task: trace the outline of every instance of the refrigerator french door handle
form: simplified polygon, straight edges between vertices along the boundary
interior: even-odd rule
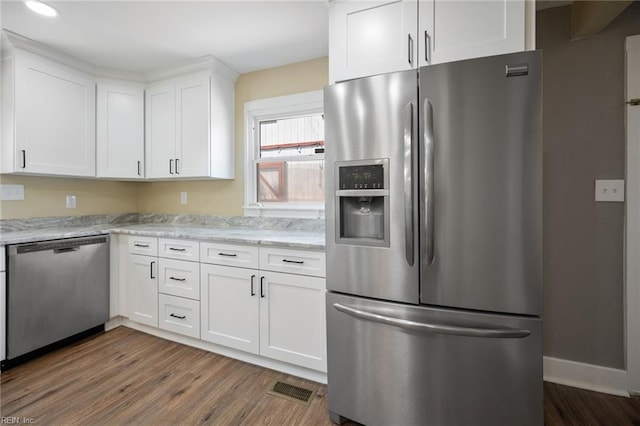
[[[434,151],[433,108],[431,103],[427,97],[424,101],[424,149],[425,157],[423,173],[424,185],[425,215],[425,257],[424,261],[427,266],[432,264],[434,257]]]
[[[524,329],[504,328],[464,327],[441,323],[424,323],[381,315],[338,303],[334,303],[332,306],[339,311],[359,319],[367,320],[418,332],[450,335],[470,337],[493,338],[523,338],[530,335],[532,331]]]
[[[404,204],[405,226],[405,254],[408,265],[413,267],[414,263],[414,225],[413,214],[414,206],[413,173],[413,103],[409,103],[405,110],[404,141]]]

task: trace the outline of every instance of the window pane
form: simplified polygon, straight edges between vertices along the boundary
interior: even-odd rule
[[[312,155],[316,153],[316,148],[322,148],[324,145],[324,122],[321,114],[272,120],[260,122],[260,158],[264,158],[305,155]]]
[[[286,161],[264,162],[258,164],[258,202],[324,202],[324,160],[303,161]]]

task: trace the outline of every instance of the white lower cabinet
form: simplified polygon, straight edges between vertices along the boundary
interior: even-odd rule
[[[158,326],[158,286],[157,269],[158,257],[135,255],[130,255],[128,269],[129,319],[136,322],[156,327]]]
[[[223,256],[218,260],[213,256],[200,256],[209,261],[218,261],[224,265],[201,264],[201,289],[202,293],[201,308],[201,339],[319,371],[326,371],[325,290],[325,278],[309,275],[324,272],[324,253],[311,251],[252,247],[246,246],[246,252],[256,251],[246,257],[261,260],[252,264],[253,268],[225,266],[234,261],[234,257]],[[222,244],[201,243],[201,253],[215,247],[214,253],[241,253],[245,251],[236,246],[226,247]],[[266,268],[279,270],[292,267],[307,275],[275,272]]]
[[[200,338],[200,301],[163,294],[159,294],[159,328],[196,338]]]
[[[257,270],[216,265],[201,264],[201,291],[202,295],[201,306],[201,338],[210,342],[257,354],[259,350],[259,279]]]
[[[298,250],[182,240],[168,240],[145,237],[129,236],[128,301],[130,320],[194,338],[321,372],[326,372],[325,288],[324,267],[324,252],[309,250]]]
[[[271,272],[262,272],[261,278],[262,282],[260,305],[260,354],[272,358],[321,371],[326,371],[325,289],[325,279],[321,278]]]

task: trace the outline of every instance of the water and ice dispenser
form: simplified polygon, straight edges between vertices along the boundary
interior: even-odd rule
[[[378,246],[389,247],[389,194],[388,159],[377,159],[364,161],[347,161],[335,163],[336,201],[336,242],[343,244]]]

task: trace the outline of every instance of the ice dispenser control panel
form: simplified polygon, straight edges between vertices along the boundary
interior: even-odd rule
[[[335,162],[336,171],[335,176],[337,182],[336,189],[336,243],[363,246],[389,247],[389,192],[388,159],[373,159]]]
[[[382,164],[371,164],[367,165],[345,166],[339,167],[339,190],[359,190],[380,189],[384,189],[384,172]]]

